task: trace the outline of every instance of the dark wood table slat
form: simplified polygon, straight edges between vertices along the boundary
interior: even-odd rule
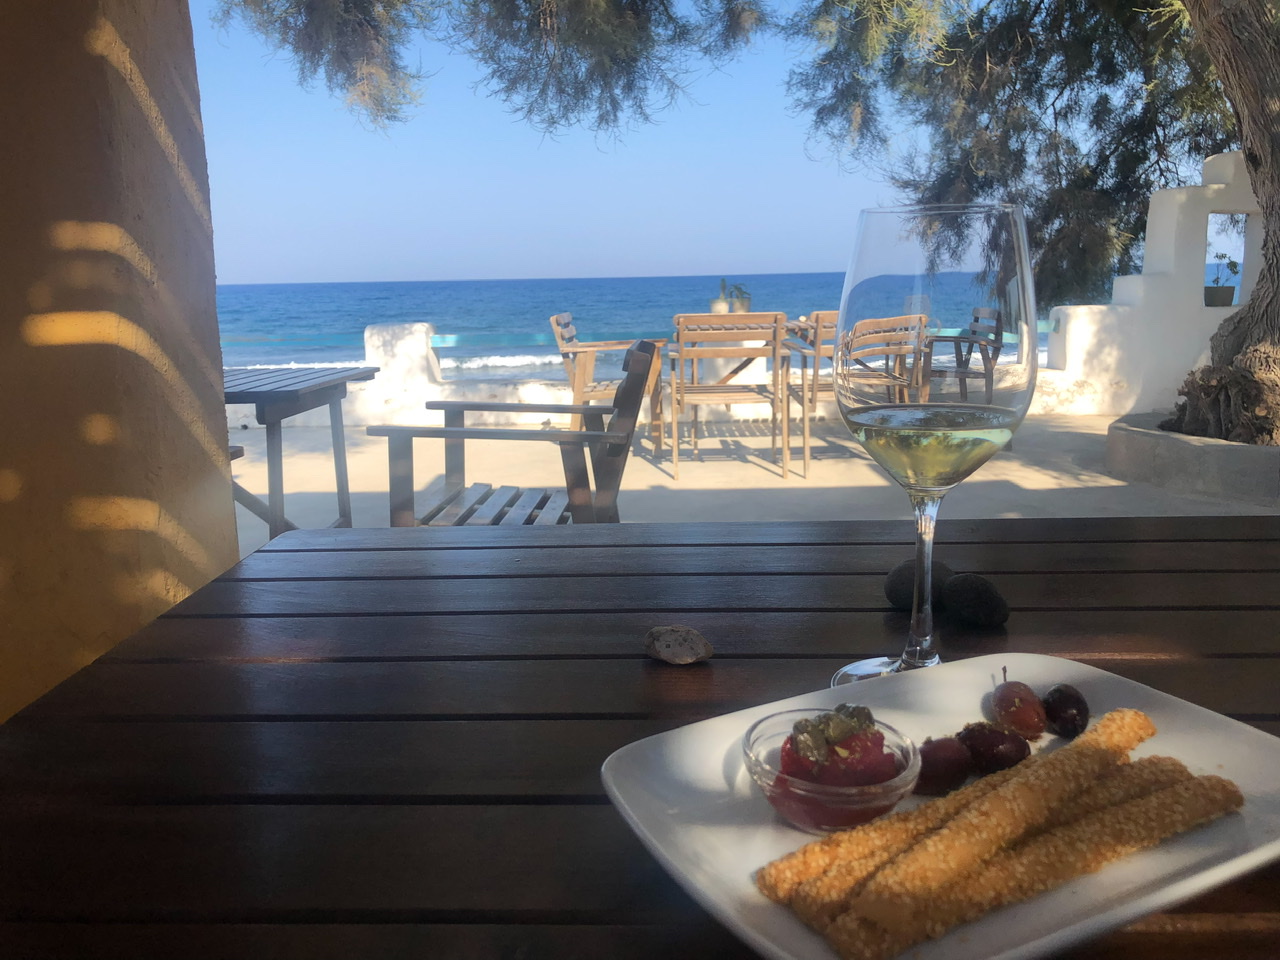
[[[414,658],[422,659],[568,657],[640,657],[647,630],[670,619],[661,611],[647,609],[602,617],[597,613],[532,612],[474,615],[436,614],[278,617],[160,618],[104,656],[104,660],[155,660],[250,659],[280,660]],[[1007,650],[1010,629],[1022,650],[1082,658],[1104,652],[1172,658],[1280,654],[1280,610],[1060,610],[1020,611],[1010,627],[993,630],[963,626],[940,614],[939,627],[945,649],[950,655]],[[767,611],[680,611],[678,620],[701,631],[713,644],[719,657],[778,655],[782,641],[787,656],[868,656],[890,650],[904,634],[907,615],[895,612]]]
[[[663,881],[661,870],[609,808],[541,807],[214,807],[122,808],[12,815],[0,807],[0,848],[6,855],[6,871],[0,875],[1,923],[31,928],[43,924],[139,923],[159,912],[170,923],[295,923],[431,924],[451,913],[469,918],[471,925],[617,924],[620,915],[656,929],[695,912],[682,892]],[[1273,892],[1280,872],[1274,864],[1136,926],[1185,933],[1188,926],[1213,929],[1204,919],[1179,925],[1179,917],[1216,916],[1260,933],[1276,930]],[[290,855],[267,859],[247,855],[252,837],[266,837]],[[572,871],[555,871],[557,837],[575,837]],[[80,882],[68,889],[66,871],[81,872]],[[618,856],[625,856],[626,870],[618,869]]]
[[[186,718],[341,717],[637,717],[722,713],[820,689],[844,659],[724,659],[681,670],[656,661],[606,660],[242,663],[207,662],[138,664],[99,662],[84,669],[24,711],[13,722],[65,717]],[[1280,658],[1181,661],[1098,656],[1090,663],[1216,711],[1269,719],[1280,716],[1273,671],[1280,667]]]
[[[360,804],[536,801],[603,804],[605,798],[599,767],[612,752],[633,741],[669,730],[696,716],[647,719],[491,720],[482,724],[463,721],[269,722],[142,721],[23,724],[0,740],[0,760],[7,774],[2,792],[12,799],[37,797],[134,804],[296,802]],[[1279,718],[1249,724],[1274,735],[1280,732]],[[202,759],[198,766],[186,762],[194,754]]]
[[[315,581],[216,581],[176,606],[170,616],[320,615],[350,615],[376,609],[388,615],[421,613],[650,610],[675,614],[684,610],[890,609],[883,591],[883,576],[870,574],[785,576],[750,575],[732,576],[672,572],[647,576],[548,578],[528,576],[504,580],[499,591],[488,578]],[[1276,573],[1205,573],[1172,574],[1127,572],[1117,573],[1003,574],[996,585],[1012,608],[1224,608],[1247,607],[1280,608]]]
[[[645,894],[661,888],[661,870],[611,807],[572,805],[305,805],[127,806],[17,811],[0,807],[0,847],[6,868],[0,874],[0,920],[141,920],[156,913],[176,921],[209,918],[232,922],[295,919],[327,922],[364,919],[438,921],[460,911],[482,922],[486,916],[533,922],[623,922],[629,917],[655,923],[663,907]],[[572,838],[571,870],[565,870],[563,845]],[[65,882],[69,872],[80,874],[76,885]]]
[[[135,960],[143,956],[204,960],[424,960],[464,958],[475,960],[516,960],[540,958],[568,960],[652,960],[678,950],[717,960],[752,960],[758,956],[720,926],[691,907],[680,915],[680,925],[387,923],[291,923],[153,923],[0,923],[0,955],[28,960]],[[1183,960],[1174,953],[1169,960]]]
[[[358,958],[413,960],[463,957],[478,960],[511,960],[524,957],[563,960],[642,960],[677,955],[725,960],[752,960],[760,956],[708,918],[680,919],[682,923],[662,926],[447,924],[169,924],[89,923],[74,924],[0,923],[0,954],[32,960],[134,960],[141,956],[181,957],[185,960],[225,960],[229,957],[280,960],[352,960]],[[1105,938],[1055,955],[1059,960],[1275,960],[1279,929],[1269,916],[1212,914],[1187,921],[1167,914],[1145,919]]]
[[[1205,542],[1196,545],[1194,559],[1164,543],[1136,543],[1120,553],[1107,543],[952,544],[939,547],[934,556],[956,571],[987,574],[1042,572],[1261,571],[1280,572],[1280,542],[1262,542],[1246,553],[1230,542]],[[884,574],[914,554],[910,545],[886,544],[852,550],[846,545],[822,544],[800,551],[780,545],[728,553],[713,546],[688,547],[658,546],[636,548],[628,552],[626,564],[610,572],[619,576],[638,577],[694,571],[703,574]],[[600,574],[602,557],[587,550],[541,551],[533,548],[511,549],[364,551],[355,573],[359,579],[522,577],[535,565],[539,576],[572,577],[592,576]],[[228,571],[222,580],[352,579],[353,565],[349,552],[258,551]]]
[[[282,798],[312,801],[376,803],[390,801],[453,802],[461,798],[544,798],[578,802],[605,801],[599,767],[610,754],[628,743],[679,726],[679,719],[626,719],[622,720],[567,720],[379,722],[113,722],[18,724],[0,742],[0,761],[5,771],[4,792],[16,796],[51,796],[135,803],[248,802]],[[200,764],[187,763],[191,756],[200,756]]]

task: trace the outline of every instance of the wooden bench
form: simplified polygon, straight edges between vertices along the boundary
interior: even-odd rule
[[[623,366],[626,375],[615,392],[612,406],[581,404],[539,404],[450,401],[427,402],[426,408],[444,411],[444,427],[368,426],[368,435],[388,438],[390,513],[391,526],[505,525],[618,522],[617,496],[630,449],[640,405],[647,391],[650,371],[656,364],[657,347],[651,341],[637,341],[628,349]],[[560,489],[523,489],[515,485],[468,484],[465,475],[465,444],[467,440],[502,440],[554,442],[560,447],[566,486]],[[444,439],[445,451],[444,494],[419,515],[416,510],[412,443],[417,438]],[[554,430],[465,426],[467,412],[533,413],[567,415],[581,419],[584,428]],[[604,416],[612,415],[606,427]]]

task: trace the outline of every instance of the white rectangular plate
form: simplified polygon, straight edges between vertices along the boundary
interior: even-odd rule
[[[750,779],[742,760],[741,737],[755,719],[781,709],[810,706],[819,711],[847,701],[869,705],[877,717],[916,739],[949,735],[982,717],[982,700],[1000,681],[1001,668],[1041,693],[1057,683],[1071,683],[1083,693],[1095,717],[1115,708],[1132,707],[1148,713],[1160,732],[1133,753],[1176,756],[1196,774],[1216,774],[1235,780],[1245,796],[1244,809],[1025,903],[1005,908],[908,952],[912,960],[1015,960],[1054,952],[1185,900],[1280,857],[1280,740],[1233,720],[1097,668],[1056,657],[1025,654],[1003,654],[965,660],[836,689],[825,689],[704,721],[630,744],[612,754],[603,765],[602,778],[609,796],[642,841],[672,875],[700,904],[760,953],[779,960],[831,960],[835,953],[787,910],[758,893],[752,880],[756,869],[814,839],[778,820]],[[1041,741],[1049,749],[1062,742],[1050,736]]]

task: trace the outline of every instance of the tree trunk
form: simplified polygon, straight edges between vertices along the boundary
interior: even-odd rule
[[[1170,426],[1187,433],[1271,445],[1280,444],[1280,15],[1273,0],[1184,0],[1193,30],[1215,66],[1226,98],[1235,111],[1246,167],[1264,220],[1260,271],[1249,301],[1223,322],[1211,338],[1211,366],[1193,372],[1179,392],[1187,399]]]

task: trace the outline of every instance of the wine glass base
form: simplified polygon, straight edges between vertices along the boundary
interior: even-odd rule
[[[915,664],[907,664],[900,658],[872,658],[851,663],[837,671],[831,678],[830,685],[835,687],[860,681],[935,665],[941,662],[939,657],[935,656],[930,662]]]

